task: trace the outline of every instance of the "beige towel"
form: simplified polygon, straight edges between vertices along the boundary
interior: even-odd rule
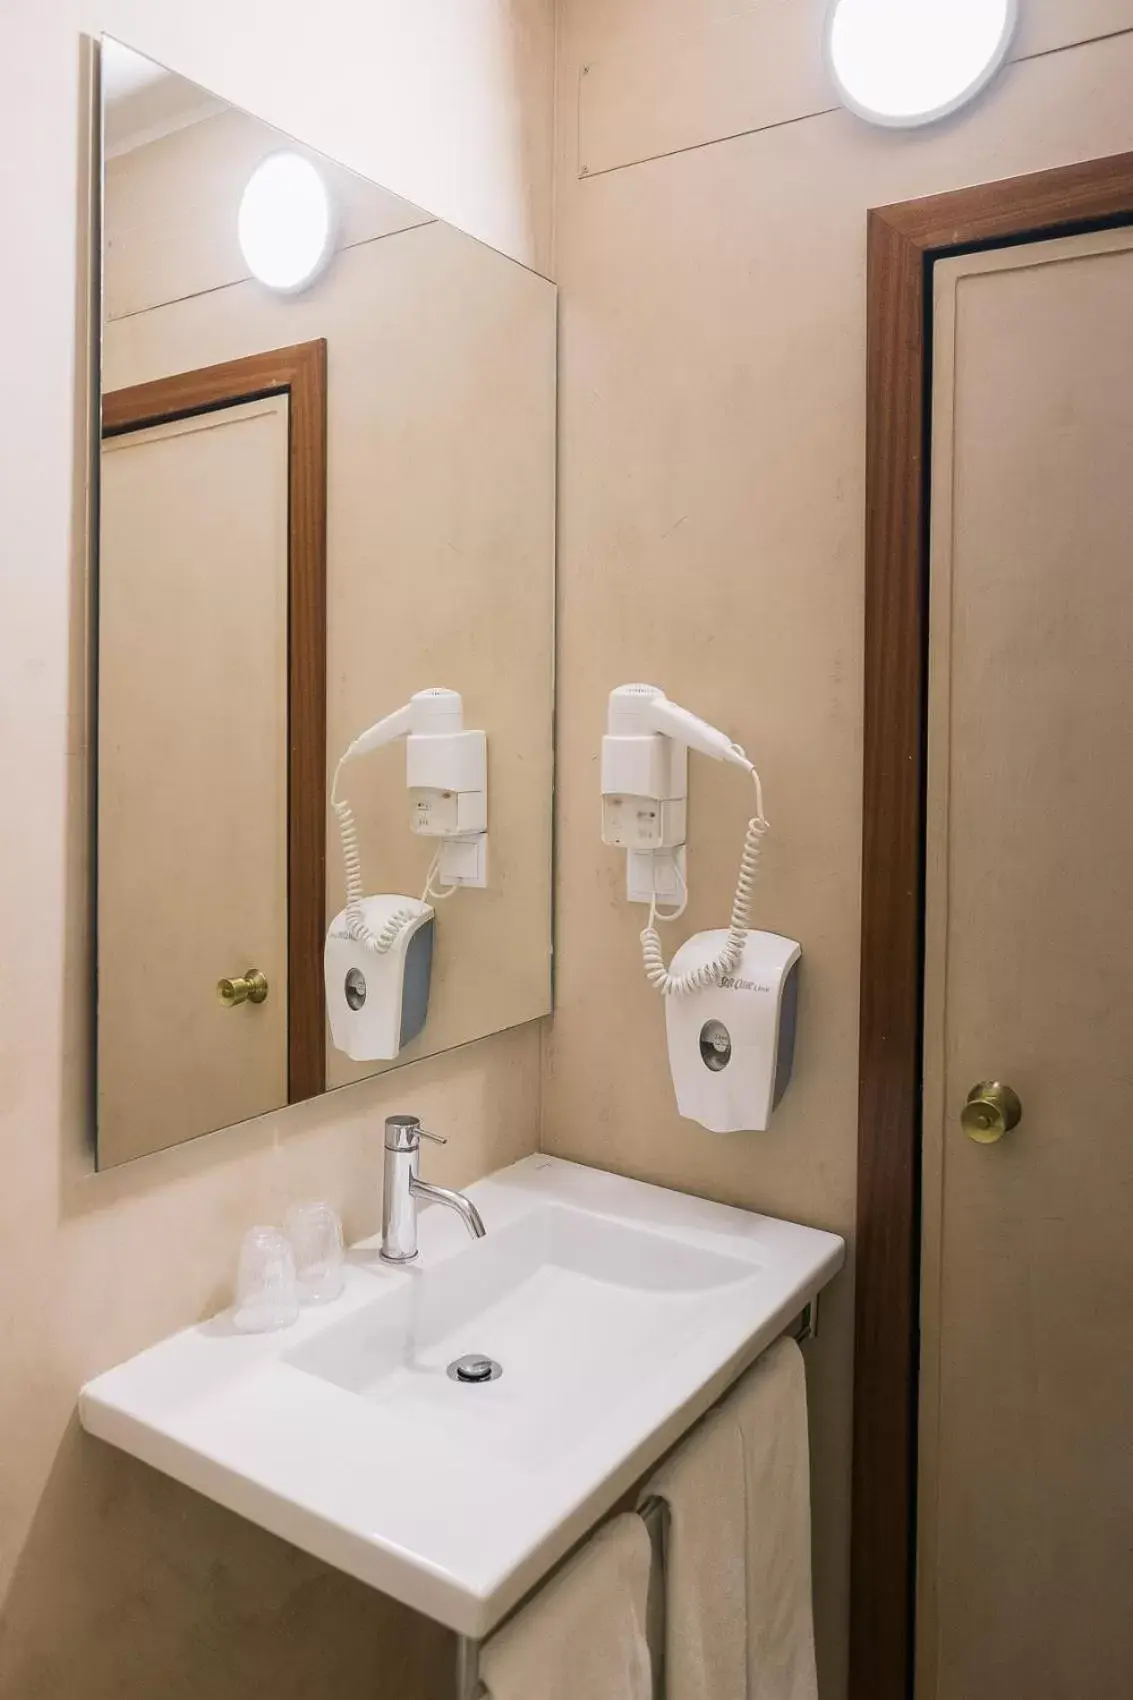
[[[483,1646],[480,1673],[491,1700],[651,1700],[652,1678],[646,1635],[646,1613],[652,1547],[645,1526],[636,1514],[624,1514],[605,1526],[524,1609]]]
[[[646,1491],[667,1501],[670,1513],[666,1593],[666,1687],[668,1700],[817,1700],[811,1593],[809,1476],[805,1372],[796,1342],[783,1338],[767,1352],[663,1468]]]

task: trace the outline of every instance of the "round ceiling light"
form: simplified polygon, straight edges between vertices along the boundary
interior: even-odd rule
[[[240,248],[253,277],[277,291],[298,291],[312,282],[328,261],[332,245],[331,209],[326,187],[316,167],[306,158],[295,152],[279,151],[261,161],[248,180],[240,204],[237,228]]]
[[[843,102],[853,111],[873,123],[896,127],[924,125],[952,113],[974,97],[990,80],[1005,59],[1018,20],[1018,0],[833,0],[827,21],[826,46],[829,67]]]

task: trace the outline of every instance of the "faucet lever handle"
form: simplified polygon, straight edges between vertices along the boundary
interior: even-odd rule
[[[385,1149],[390,1152],[403,1153],[417,1151],[421,1137],[438,1143],[447,1144],[447,1138],[430,1132],[422,1127],[418,1117],[407,1114],[399,1114],[385,1118]]]

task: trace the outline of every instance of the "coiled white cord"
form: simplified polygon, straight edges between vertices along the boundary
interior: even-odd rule
[[[671,976],[664,961],[661,942],[656,926],[657,920],[674,920],[684,913],[687,892],[678,909],[665,914],[658,913],[656,896],[651,900],[649,922],[640,936],[644,969],[649,982],[665,996],[686,994],[719,983],[724,977],[734,974],[741,960],[746,943],[750,920],[752,895],[759,868],[763,840],[770,826],[764,816],[761,780],[739,745],[732,746],[751,774],[755,789],[755,815],[748,823],[733,902],[728,937],[717,956],[699,968],[682,975]]]
[[[363,898],[360,855],[356,822],[349,801],[337,797],[337,787],[345,756],[338,764],[332,785],[331,800],[338,821],[342,845],[346,880],[345,927],[350,936],[377,954],[387,954],[404,926],[417,918],[415,911],[405,908],[397,910],[376,934],[367,924],[361,906]],[[429,901],[429,890],[440,852],[430,868],[422,901]]]
[[[459,888],[455,883],[442,889],[435,888],[433,882],[439,870],[444,845],[438,847],[430,863],[422,893],[421,901],[426,904],[439,902],[451,897]]]

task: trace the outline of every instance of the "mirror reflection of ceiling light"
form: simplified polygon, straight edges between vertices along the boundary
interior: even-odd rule
[[[240,202],[237,230],[240,247],[247,266],[257,280],[277,291],[299,291],[313,282],[329,260],[332,249],[332,225],[330,201],[321,174],[307,158],[292,151],[280,151],[267,156],[251,174]]]
[[[844,105],[872,123],[894,127],[918,126],[938,120],[965,105],[988,83],[1006,57],[1018,20],[1018,0],[832,0],[826,27],[827,60]]]

